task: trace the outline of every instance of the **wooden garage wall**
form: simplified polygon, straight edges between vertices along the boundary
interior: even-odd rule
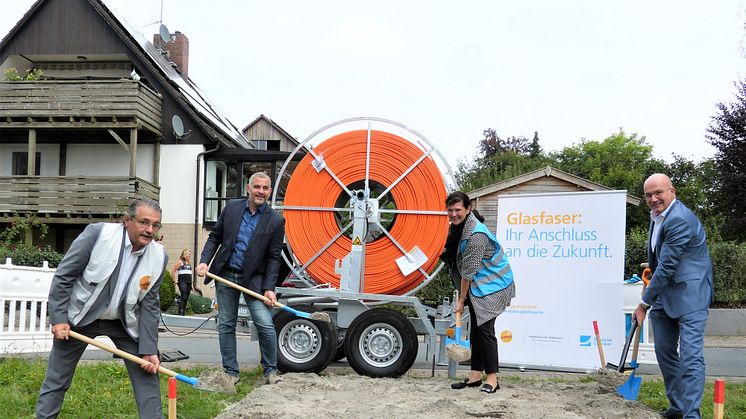
[[[499,232],[497,232],[498,195],[528,194],[543,193],[570,192],[586,191],[590,189],[583,188],[577,185],[552,176],[546,176],[523,183],[518,184],[496,192],[475,198],[473,204],[480,214],[485,217],[485,224],[499,239]]]

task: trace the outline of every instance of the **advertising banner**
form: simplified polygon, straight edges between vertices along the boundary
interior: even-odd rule
[[[498,197],[498,220],[496,236],[507,255],[515,275],[516,295],[511,305],[496,321],[500,364],[514,367],[588,371],[601,366],[593,325],[594,320],[598,322],[606,362],[618,363],[624,343],[623,285],[624,273],[626,191],[606,191],[601,192],[553,193],[525,195],[504,195]]]

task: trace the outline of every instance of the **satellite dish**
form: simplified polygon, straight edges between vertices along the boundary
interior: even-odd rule
[[[180,140],[184,135],[185,134],[184,129],[184,125],[182,119],[177,115],[173,115],[172,120],[172,125],[175,137]]]
[[[159,31],[160,36],[161,38],[164,43],[168,43],[172,41],[174,39],[173,38],[167,27],[163,24],[160,24]]]

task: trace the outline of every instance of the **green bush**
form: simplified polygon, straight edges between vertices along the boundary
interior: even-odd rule
[[[166,269],[160,288],[160,307],[162,312],[167,312],[172,305],[173,305],[176,293],[175,289],[175,285],[172,279],[170,272]]]
[[[438,273],[434,279],[430,282],[424,288],[417,292],[416,296],[426,304],[432,305],[433,304],[436,306],[442,302],[443,298],[447,297],[451,298],[453,291],[453,287],[452,282],[447,273],[448,268],[444,266]]]
[[[191,308],[191,311],[196,314],[203,314],[212,312],[212,300],[208,298],[204,297],[191,293],[189,297],[187,309]]]
[[[742,244],[731,242],[716,242],[709,245],[713,265],[714,275],[714,301],[716,306],[743,306],[746,302],[746,244]]]
[[[56,268],[62,259],[63,255],[57,252],[48,246],[41,248],[24,244],[9,244],[0,244],[0,263],[5,263],[6,258],[11,258],[13,264],[18,266],[41,267],[46,260],[51,268]]]
[[[632,229],[627,235],[626,240],[624,280],[635,274],[640,275],[642,271],[640,267],[641,263],[647,262],[647,239],[648,233],[647,229],[640,227]]]
[[[746,304],[746,244],[710,240],[708,245],[711,255],[714,274],[714,306],[742,306]],[[625,278],[629,278],[633,274],[640,274],[641,270],[638,264],[647,261],[647,231],[641,227],[630,231],[626,238],[625,269]]]

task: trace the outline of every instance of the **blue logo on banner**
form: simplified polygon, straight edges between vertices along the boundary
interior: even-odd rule
[[[579,346],[590,347],[591,345],[592,340],[592,336],[588,335],[580,335],[579,340]]]

